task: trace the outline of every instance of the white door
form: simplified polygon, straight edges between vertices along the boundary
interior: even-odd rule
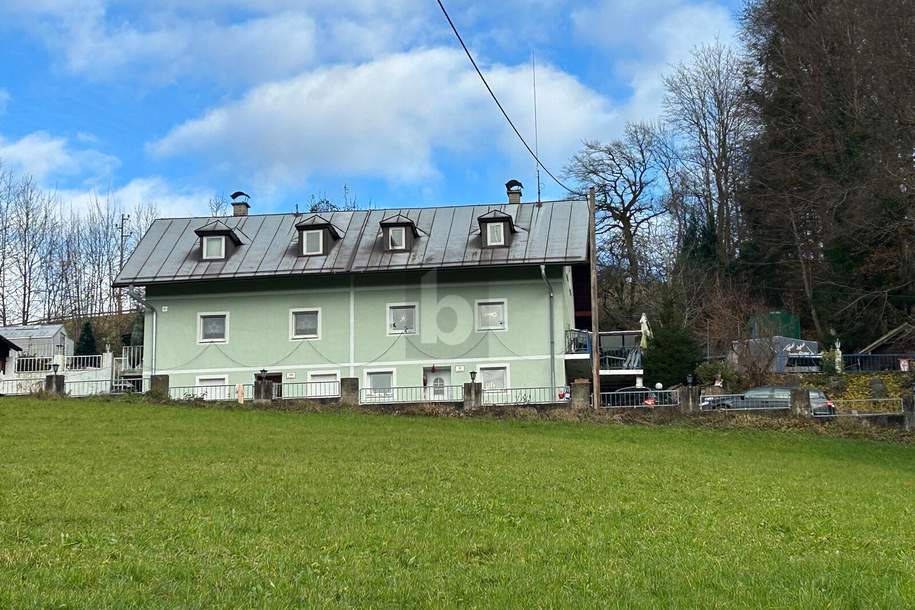
[[[426,371],[426,390],[428,398],[432,400],[443,401],[453,400],[453,390],[451,387],[451,372],[450,368],[436,368],[434,372],[431,369]]]

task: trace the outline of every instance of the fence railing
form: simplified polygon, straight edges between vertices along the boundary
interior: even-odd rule
[[[915,360],[915,353],[881,354],[843,354],[842,358],[843,362],[843,369],[847,372],[855,372],[860,371],[864,372],[895,371],[907,370],[910,360]]]
[[[43,380],[25,379],[17,379],[13,380],[0,380],[0,395],[12,396],[15,395],[24,395],[39,391],[43,386]]]
[[[142,369],[143,363],[143,346],[122,346],[121,365],[124,370],[134,371]]]
[[[903,398],[884,398],[880,399],[837,399],[832,401],[835,413],[815,413],[814,415],[818,417],[835,417],[850,416],[861,417],[881,415],[901,414],[903,411]]]
[[[602,349],[601,354],[600,363],[601,369],[609,370],[634,369],[642,369],[642,350],[638,347],[629,347],[627,348],[616,348]]]
[[[67,356],[64,360],[64,370],[74,370],[97,369],[102,368],[102,355],[98,354],[99,355],[89,355]]]
[[[499,389],[483,389],[482,401],[483,405],[522,405],[551,404],[570,400],[571,396],[569,387],[564,386],[558,387],[523,387]]]
[[[332,398],[340,396],[340,381],[323,381],[319,382],[307,382],[273,383],[273,398],[292,399]]]
[[[49,357],[40,356],[38,357],[17,357],[15,361],[15,373],[30,373],[49,372],[52,370],[53,358]]]
[[[187,386],[173,386],[169,388],[169,398],[173,400],[184,401],[194,401],[198,400],[213,401],[236,401],[238,398],[238,387],[241,386],[243,396],[245,400],[252,400],[254,392],[254,384],[225,384],[227,385]]]
[[[678,390],[653,390],[647,388],[643,390],[630,390],[601,393],[601,406],[608,408],[651,408],[661,406],[675,406],[679,404],[680,394]]]
[[[79,397],[106,394],[113,394],[112,380],[108,379],[92,380],[65,381],[64,386],[65,393],[72,397]]]
[[[458,402],[463,401],[463,385],[448,385],[446,386],[409,386],[385,388],[360,388],[360,404],[426,403],[449,402]]]

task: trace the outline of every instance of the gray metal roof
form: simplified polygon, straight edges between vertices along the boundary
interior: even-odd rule
[[[64,329],[63,325],[59,324],[53,324],[49,325],[24,325],[0,327],[0,334],[10,340],[19,339],[34,339],[51,338],[58,332]]]
[[[249,239],[226,260],[207,261],[201,260],[197,229],[213,222],[214,218],[184,218],[155,220],[116,279],[114,286],[142,285],[204,279],[244,278],[492,266],[581,263],[587,261],[589,212],[587,201],[553,201],[540,204],[530,203],[349,211],[324,213],[324,218],[339,228],[342,235],[326,256],[299,256],[296,225],[305,216],[291,213],[219,218],[229,227],[243,232]],[[477,218],[494,210],[510,214],[518,231],[508,248],[482,248]],[[411,219],[420,232],[411,251],[405,252],[386,252],[382,241],[381,221],[397,215]]]

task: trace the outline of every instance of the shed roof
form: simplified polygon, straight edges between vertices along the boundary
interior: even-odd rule
[[[4,336],[0,335],[0,347],[5,347],[9,350],[18,351],[22,351],[20,347],[11,341],[5,338]]]
[[[228,260],[206,261],[201,259],[195,230],[213,222],[213,218],[180,218],[155,220],[114,282],[115,286],[142,285],[198,280],[352,273],[539,264],[574,264],[588,261],[588,202],[581,200],[530,203],[326,212],[324,218],[341,229],[342,237],[325,256],[298,257],[298,236],[296,226],[303,217],[292,213],[228,217],[219,219],[226,226],[243,232],[248,238]],[[510,215],[519,231],[508,248],[484,249],[476,226],[479,217],[494,210]],[[399,216],[414,223],[419,233],[411,251],[387,252],[382,239],[382,221]]]
[[[24,325],[0,327],[0,334],[10,340],[19,339],[38,339],[51,338],[56,334],[64,329],[63,324],[52,324],[50,325]]]

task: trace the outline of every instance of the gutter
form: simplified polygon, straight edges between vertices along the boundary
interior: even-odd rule
[[[555,370],[555,342],[554,319],[554,292],[552,286],[549,281],[546,274],[546,265],[541,264],[540,267],[541,276],[548,289],[549,301],[549,333],[550,355],[550,382],[551,392],[555,392],[556,387]]]
[[[155,374],[156,354],[157,324],[157,309],[146,301],[139,293],[134,285],[129,285],[127,292],[129,297],[146,308],[152,311],[152,327],[151,331],[152,337],[152,341],[150,357],[150,375]]]

